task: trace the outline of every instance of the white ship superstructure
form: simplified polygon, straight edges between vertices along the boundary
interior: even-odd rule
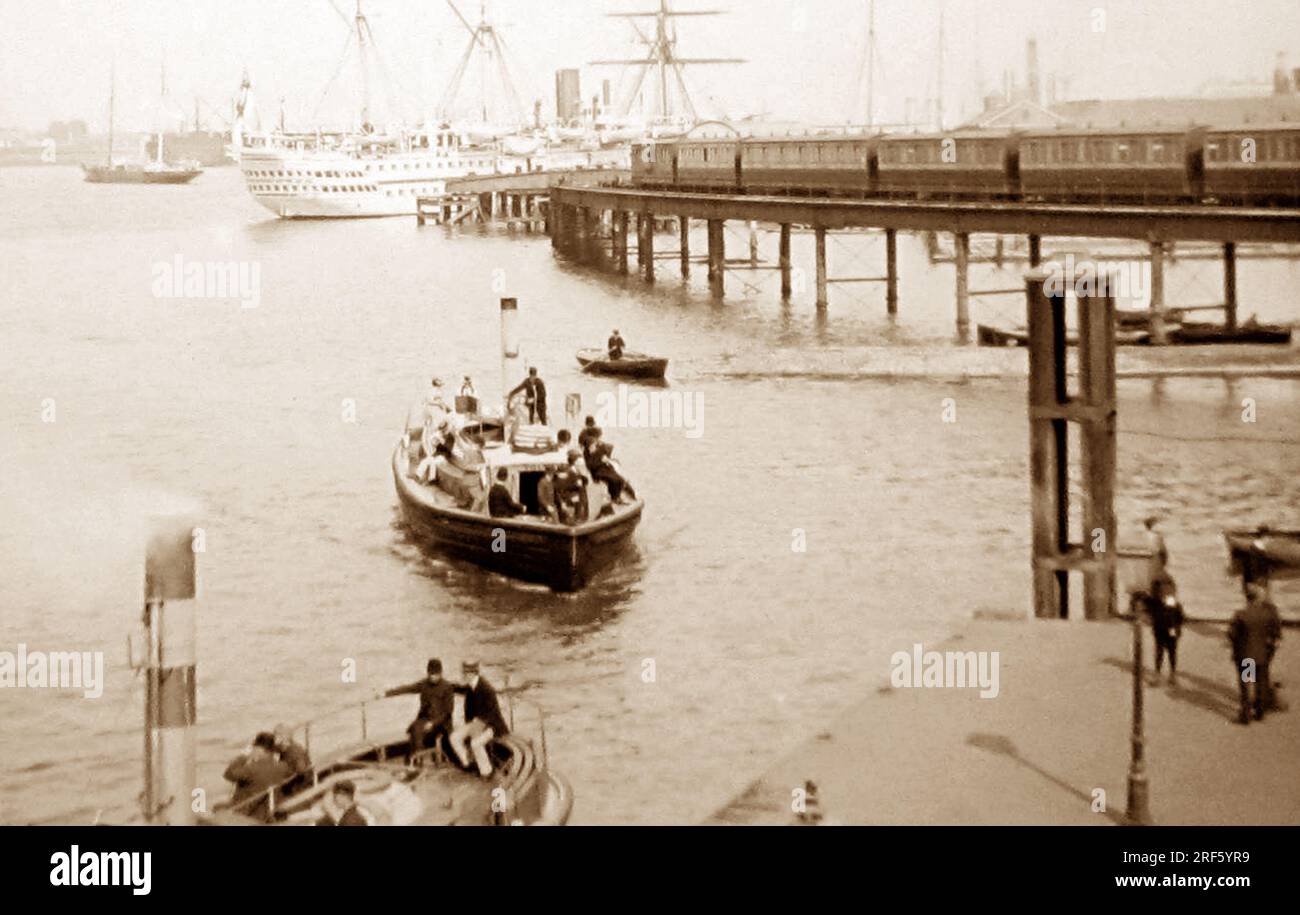
[[[447,178],[498,172],[498,152],[492,147],[461,147],[455,134],[446,129],[408,132],[396,137],[361,135],[277,134],[247,137],[241,149],[240,168],[251,195],[268,210],[283,218],[373,217],[415,214],[417,197],[442,194]]]

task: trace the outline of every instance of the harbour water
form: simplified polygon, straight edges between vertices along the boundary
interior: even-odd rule
[[[427,657],[481,658],[489,680],[512,683],[546,709],[550,755],[575,787],[574,823],[698,822],[769,763],[887,675],[892,651],[937,639],[970,614],[1022,614],[1028,602],[1028,483],[1023,354],[954,346],[951,267],[930,267],[919,239],[900,238],[901,318],[888,322],[879,286],[837,286],[828,317],[817,318],[807,290],[782,309],[773,270],[732,274],[725,303],[708,300],[702,269],[684,286],[667,260],[654,289],[556,263],[548,239],[498,229],[417,230],[413,220],[286,222],[272,219],[242,190],[236,169],[210,170],[188,187],[86,186],[75,169],[0,169],[0,342],[5,370],[0,375],[0,650],[104,651],[107,671],[102,697],[42,689],[0,690],[0,823],[126,819],[139,789],[141,682],[126,666],[125,635],[138,619],[144,518],[160,509],[190,509],[204,529],[199,632],[200,773],[208,784],[256,730],[302,720],[420,675]],[[403,534],[388,462],[406,410],[431,375],[472,374],[485,397],[499,392],[497,298],[519,297],[525,361],[539,365],[558,415],[568,392],[581,394],[586,413],[612,384],[580,375],[572,353],[619,328],[632,347],[671,355],[671,388],[703,405],[698,437],[678,428],[605,430],[648,504],[632,555],[584,593],[564,597],[423,554]],[[1300,381],[1121,381],[1120,530],[1132,535],[1144,514],[1161,513],[1187,612],[1220,615],[1238,599],[1218,533],[1223,527],[1300,519],[1300,415]],[[159,265],[185,261],[256,265],[256,308],[227,299],[155,296]],[[1300,265],[1252,260],[1240,266],[1242,316],[1295,321]],[[1199,260],[1167,268],[1167,300],[1216,298],[1219,265]],[[833,237],[832,268],[838,275],[879,273],[880,238]],[[1211,349],[1124,354],[1129,364],[1194,366],[1224,358]],[[972,286],[1015,286],[1021,266],[977,268]],[[952,381],[973,362],[1006,369],[1008,378]],[[1239,358],[1295,365],[1289,349]],[[796,238],[795,263],[811,264],[809,239]],[[1020,302],[1001,300],[990,313],[1019,315]],[[1255,422],[1243,422],[1243,400],[1253,401]]]

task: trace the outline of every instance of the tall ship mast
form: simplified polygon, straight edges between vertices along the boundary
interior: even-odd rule
[[[163,161],[163,145],[161,129],[158,134],[156,155],[154,160],[136,164],[114,162],[113,155],[115,108],[115,67],[110,67],[110,78],[108,144],[107,160],[105,166],[82,164],[85,181],[91,183],[166,184],[175,185],[187,183],[203,172],[197,164],[188,162],[170,163]],[[165,96],[165,81],[162,89]]]

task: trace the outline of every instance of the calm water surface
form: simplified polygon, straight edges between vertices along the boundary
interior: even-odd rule
[[[700,275],[684,286],[666,261],[655,289],[558,265],[544,236],[415,227],[414,220],[279,222],[244,194],[234,169],[211,170],[183,188],[87,186],[73,169],[0,169],[0,467],[0,650],[103,650],[108,670],[102,698],[52,690],[0,691],[0,822],[128,817],[139,783],[141,681],[126,668],[125,635],[138,618],[143,518],[163,508],[192,509],[207,531],[200,567],[200,761],[207,783],[256,729],[306,719],[420,675],[427,657],[482,657],[489,677],[545,707],[553,762],[576,786],[575,823],[696,822],[835,712],[886,678],[893,650],[940,638],[973,613],[1022,613],[1028,602],[1027,432],[1023,381],[870,377],[884,366],[917,366],[951,376],[977,364],[1016,371],[1024,354],[961,349],[951,342],[951,268],[929,267],[919,240],[903,239],[901,320],[888,323],[877,287],[837,286],[828,318],[818,319],[806,295],[783,310],[771,270],[733,275],[725,304],[710,303]],[[400,525],[388,459],[407,407],[430,374],[472,374],[489,397],[498,390],[497,297],[519,297],[526,359],[539,365],[556,402],[576,391],[588,405],[611,384],[580,375],[571,353],[619,328],[633,346],[672,355],[672,388],[703,399],[703,435],[692,439],[676,428],[607,430],[649,505],[632,554],[582,595],[559,596],[422,554]],[[1121,382],[1120,427],[1222,442],[1121,435],[1119,512],[1127,534],[1149,510],[1165,513],[1175,572],[1191,612],[1220,613],[1236,600],[1218,535],[1224,525],[1300,521],[1300,448],[1234,439],[1300,436],[1300,385],[1290,381],[1236,382]],[[155,298],[152,269],[181,255],[186,261],[246,261],[260,268],[260,303]],[[1242,261],[1242,310],[1292,321],[1300,272],[1294,264]],[[1213,261],[1174,265],[1165,280],[1171,301],[1212,301],[1220,281]],[[833,270],[840,275],[878,272],[883,242],[864,236],[832,239]],[[1127,364],[1161,361],[1190,366],[1222,355],[1184,351],[1123,356]],[[1018,283],[1018,269],[979,268],[978,284]],[[1241,423],[1243,398],[1256,399],[1258,422]],[[795,259],[811,265],[809,240],[796,238]],[[1018,313],[1015,303],[986,306],[990,317]],[[1291,349],[1262,358],[1294,365]],[[949,397],[958,421],[941,420]],[[357,683],[340,674],[353,661]]]

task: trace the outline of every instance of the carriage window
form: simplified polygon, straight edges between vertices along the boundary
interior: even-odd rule
[[[1161,162],[1165,161],[1165,148],[1163,143],[1159,142],[1151,142],[1148,147],[1148,161],[1153,162]]]
[[[1120,162],[1128,162],[1130,158],[1130,147],[1128,143],[1119,142],[1115,144],[1116,159]]]

